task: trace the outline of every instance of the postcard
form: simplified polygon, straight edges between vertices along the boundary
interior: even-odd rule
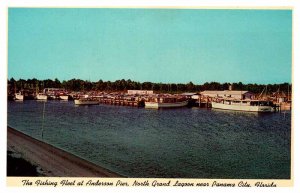
[[[293,8],[226,8],[134,7],[114,8],[106,7],[88,8],[8,7],[7,117],[7,157],[6,174],[7,186],[12,187],[172,187],[293,187],[294,174],[293,165],[293,99],[294,83],[292,77],[293,59]]]

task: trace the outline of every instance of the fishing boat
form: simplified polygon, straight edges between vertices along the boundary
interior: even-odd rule
[[[24,96],[20,91],[19,93],[15,93],[15,100],[19,101],[23,101],[24,100]]]
[[[47,100],[48,98],[48,97],[45,92],[41,93],[39,91],[39,87],[37,83],[36,88],[36,100]]]
[[[47,98],[48,98],[46,94],[42,93],[39,93],[36,95],[36,99],[39,100],[47,100]]]
[[[99,104],[99,101],[97,100],[95,100],[91,98],[82,98],[78,99],[75,99],[74,101],[75,105],[95,105]]]
[[[59,95],[59,99],[62,100],[68,100],[69,98],[69,96],[67,95]]]
[[[261,100],[256,100],[250,99],[246,100],[232,99],[223,99],[212,102],[212,108],[219,109],[229,110],[240,111],[259,112],[270,112],[274,111],[273,104],[271,101]]]
[[[160,98],[155,98],[149,99],[149,100],[145,102],[145,108],[152,108],[156,109],[163,108],[170,108],[183,107],[187,105],[188,104],[188,100],[186,98],[168,97],[164,97]]]

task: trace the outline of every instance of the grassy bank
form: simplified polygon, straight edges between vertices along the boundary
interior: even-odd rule
[[[21,157],[21,155],[15,152],[9,151],[8,149],[7,154],[7,176],[23,176],[27,177],[44,176],[38,172],[38,167],[32,164],[28,161]]]

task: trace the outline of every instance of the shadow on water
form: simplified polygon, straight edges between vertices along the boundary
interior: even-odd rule
[[[266,115],[266,116],[274,114],[271,112],[258,112],[242,111],[236,111],[230,110],[214,109],[212,107],[211,111],[215,112],[222,113],[225,115],[237,115],[252,116],[259,116],[263,115],[262,116]]]

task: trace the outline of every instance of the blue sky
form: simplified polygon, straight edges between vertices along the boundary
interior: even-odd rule
[[[23,79],[31,78],[68,80],[74,78],[94,81],[105,80],[129,79],[142,82],[146,81],[170,83],[186,83],[190,81],[198,84],[214,81],[220,82],[267,83],[274,83],[291,82],[292,50],[292,10],[228,10],[182,9],[97,9],[9,8],[8,47],[8,78]]]

